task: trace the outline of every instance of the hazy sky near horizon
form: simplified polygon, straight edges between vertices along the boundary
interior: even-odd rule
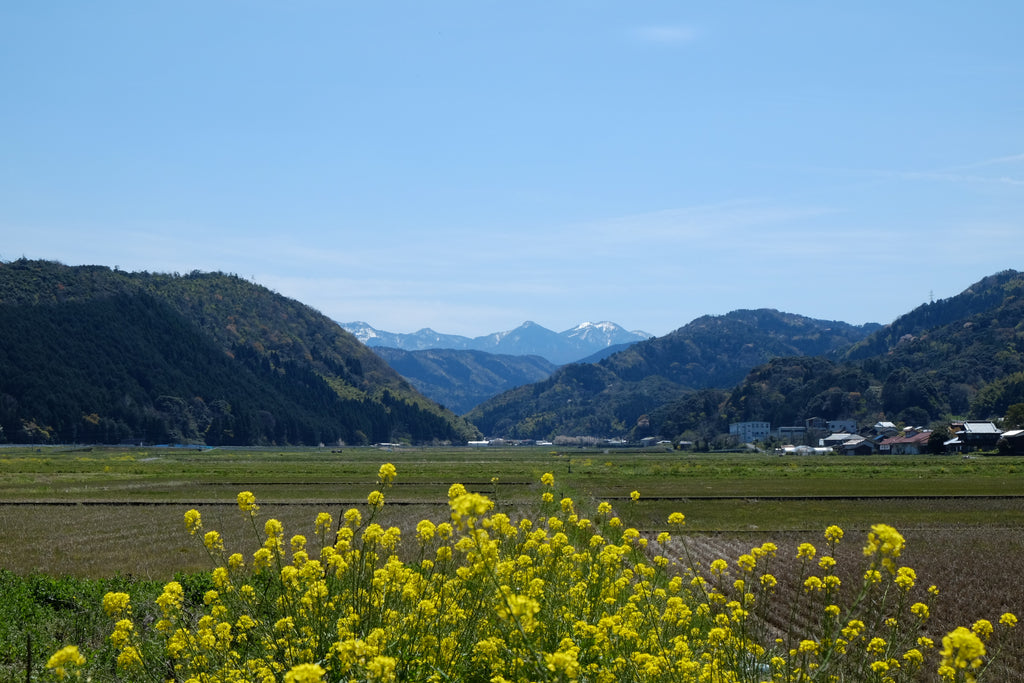
[[[985,275],[1024,264],[1024,5],[1016,0],[969,3],[678,2],[556,1],[137,0],[57,1],[0,4],[0,261],[26,257],[157,272],[222,271],[243,275],[343,322],[363,320],[380,329],[408,333],[423,327],[472,336],[513,328],[528,319],[560,332],[581,322],[606,320],[661,336],[700,315],[763,307],[851,323],[886,322],[930,299],[955,295]]]

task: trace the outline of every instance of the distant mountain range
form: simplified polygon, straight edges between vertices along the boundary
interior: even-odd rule
[[[372,347],[388,347],[410,351],[433,349],[470,350],[516,356],[539,356],[556,365],[585,360],[592,362],[633,343],[649,339],[652,335],[642,331],[629,331],[612,322],[585,322],[562,332],[555,332],[529,320],[515,329],[472,338],[465,336],[439,333],[427,327],[413,333],[396,333],[378,330],[364,322],[338,323],[365,344]]]
[[[636,439],[654,436],[711,444],[727,439],[731,421],[768,421],[774,426],[800,425],[814,417],[872,424],[883,419],[919,427],[960,418],[996,419],[1024,400],[1024,274],[1010,269],[985,278],[953,297],[920,306],[887,325],[852,325],[764,309],[703,316],[662,337],[650,338],[610,323],[584,324],[559,334],[530,322],[508,332],[473,339],[429,332],[392,336],[352,324],[375,350],[312,308],[237,277],[221,273],[157,274],[22,259],[0,263],[0,443],[180,443],[215,445],[360,444],[379,442],[464,443],[484,435],[549,440],[557,436],[591,436]],[[379,346],[390,337],[391,343],[480,345],[484,349],[404,349]]]

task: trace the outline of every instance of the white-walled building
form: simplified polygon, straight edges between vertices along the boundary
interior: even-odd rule
[[[771,428],[769,422],[752,421],[746,422],[731,423],[729,426],[729,433],[738,437],[741,442],[748,443],[767,440],[770,436]]]

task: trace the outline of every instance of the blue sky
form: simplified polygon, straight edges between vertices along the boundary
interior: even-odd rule
[[[122,2],[57,0],[0,4],[0,259],[37,258],[159,272],[224,271],[243,276],[313,306],[338,321],[364,320],[381,329],[407,333],[423,327],[472,336],[510,328],[530,319],[559,332],[585,320],[610,320],[660,336],[700,315],[761,306],[850,323],[886,322],[926,301],[954,295],[985,275],[1024,264],[1024,3],[607,2],[154,0]]]

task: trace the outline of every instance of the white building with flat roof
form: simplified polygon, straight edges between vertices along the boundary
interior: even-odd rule
[[[730,423],[729,428],[729,433],[738,437],[741,442],[748,443],[767,440],[770,436],[771,428],[769,422],[751,421],[747,422]]]

